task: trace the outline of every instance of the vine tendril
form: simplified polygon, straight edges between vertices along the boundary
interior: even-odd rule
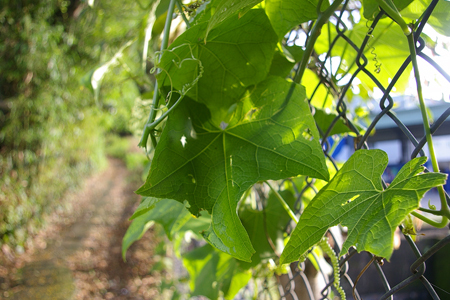
[[[382,63],[380,63],[375,52],[376,49],[373,45],[370,49],[370,53],[374,56],[373,57],[372,61],[374,61],[375,70],[373,71],[378,74],[381,70],[381,67]],[[366,25],[366,27],[370,30],[367,32],[367,36],[370,36],[368,37],[372,38],[374,37],[372,33],[373,32],[373,28],[371,28],[368,24],[369,20],[367,20]]]

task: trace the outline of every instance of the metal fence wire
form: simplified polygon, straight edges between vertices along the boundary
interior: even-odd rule
[[[331,148],[328,137],[339,120],[344,120],[357,137],[354,140],[354,150],[369,148],[370,140],[370,134],[382,118],[388,118],[392,119],[405,138],[415,146],[409,159],[425,155],[423,148],[426,143],[425,137],[416,137],[392,111],[395,103],[391,95],[395,84],[403,73],[408,72],[407,68],[411,61],[410,57],[406,58],[386,88],[373,73],[378,73],[381,66],[377,60],[373,50],[368,44],[369,40],[373,38],[372,33],[381,19],[388,16],[382,11],[378,13],[373,21],[367,22],[367,34],[360,45],[356,45],[349,34],[349,28],[343,18],[353,9],[358,8],[359,2],[348,0],[342,4],[340,11],[335,12],[330,21],[335,34],[331,35],[330,45],[326,55],[320,55],[313,53],[309,67],[319,76],[320,80],[309,100],[315,99],[317,89],[324,87],[337,101],[335,105],[337,116],[325,131],[319,129],[325,154],[334,165],[337,171],[338,166],[331,154]],[[388,281],[387,266],[380,259],[368,253],[358,253],[354,248],[341,258],[340,265],[341,284],[347,295],[348,299],[362,299],[361,294],[366,299],[439,299],[450,298],[450,278],[446,286],[433,285],[425,276],[426,264],[435,253],[447,251],[443,248],[450,243],[449,231],[446,229],[434,245],[429,245],[426,251],[422,252],[410,236],[399,231],[403,241],[401,250],[395,252],[402,252],[400,256],[410,254],[416,260],[410,263],[409,270],[402,278]],[[281,299],[333,299],[337,294],[333,287],[333,276],[328,274],[322,268],[314,274],[308,273],[308,262],[292,264],[290,272],[282,278],[278,278],[278,283]],[[357,75],[363,71],[383,93],[379,103],[381,110],[372,120],[365,133],[361,134],[357,126],[347,119],[347,105],[345,96]],[[356,52],[356,68],[349,81],[345,86],[338,86],[334,83],[330,68],[333,49],[338,42],[344,41],[351,50]],[[450,76],[441,67],[422,51],[425,46],[425,42],[421,36],[422,31],[439,0],[433,0],[424,13],[420,23],[415,33],[417,55],[434,67],[450,84]],[[431,133],[435,134],[450,115],[450,107],[438,117],[431,128]],[[343,233],[328,232],[336,253],[340,252],[339,246]],[[360,282],[364,280],[371,285],[381,286],[381,290],[369,294],[362,290]],[[309,189],[315,190],[313,179],[308,179],[305,188],[297,193],[298,199]],[[291,32],[298,37],[301,30],[309,37],[309,30],[315,25],[311,22],[306,26]],[[267,298],[269,285],[265,283],[259,293],[258,299]],[[413,287],[421,292],[405,294],[404,290],[409,290]],[[400,257],[394,255],[391,262]],[[366,57],[365,52],[370,53],[371,57]],[[321,283],[318,291],[318,277]],[[447,203],[450,195],[446,194]],[[450,269],[450,264],[445,267]]]

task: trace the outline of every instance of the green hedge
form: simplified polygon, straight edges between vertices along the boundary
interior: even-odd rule
[[[106,132],[130,132],[128,126],[134,101],[139,92],[135,83],[123,73],[113,69],[108,81],[102,88],[101,98],[96,100],[86,81],[90,74],[103,63],[109,60],[122,45],[123,39],[118,39],[139,22],[144,11],[133,1],[95,1],[95,6],[90,8],[85,1],[33,0],[11,1],[0,8],[0,57],[4,58],[0,62],[0,243],[7,243],[18,248],[26,246],[27,237],[37,231],[42,225],[43,215],[64,204],[60,200],[67,189],[76,186],[85,175],[105,164],[105,144],[104,137]],[[105,34],[112,29],[117,30],[117,35]]]

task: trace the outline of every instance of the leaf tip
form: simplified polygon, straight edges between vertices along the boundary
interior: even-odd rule
[[[143,196],[150,196],[148,192],[150,188],[150,186],[146,183],[145,182],[142,186],[135,191],[133,192],[136,194]]]

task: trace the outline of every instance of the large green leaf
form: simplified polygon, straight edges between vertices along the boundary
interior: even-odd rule
[[[265,0],[265,9],[275,31],[281,40],[292,28],[303,23],[317,18],[317,10],[318,0]],[[324,0],[322,6],[322,11],[329,6],[328,0]]]
[[[237,292],[246,285],[252,276],[250,271],[246,271],[239,268],[237,260],[227,254],[218,251],[209,245],[206,245],[183,255],[183,263],[188,271],[190,276],[190,287],[192,291],[191,296],[205,296],[212,300],[219,298],[219,291],[222,291],[226,299],[233,299]]]
[[[248,205],[240,207],[239,216],[248,233],[253,246],[256,251],[252,257],[252,261],[249,266],[253,267],[268,259],[277,257],[275,252],[268,240],[269,236],[278,254],[281,253],[284,246],[284,238],[285,228],[291,219],[288,214],[274,194],[270,193],[267,199],[267,204],[263,211],[253,209]],[[287,190],[279,192],[288,205],[292,208],[296,200],[296,199],[291,191]]]
[[[248,236],[236,213],[237,204],[244,192],[256,182],[271,179],[275,180],[302,174],[328,181],[329,177],[319,140],[319,136],[305,96],[304,88],[277,77],[272,77],[248,91],[247,96],[238,103],[228,124],[223,122],[218,127],[205,106],[186,98],[173,112],[169,117],[156,150],[149,175],[145,184],[137,191],[139,194],[161,198],[171,198],[182,202],[186,201],[190,211],[196,215],[201,210],[207,210],[212,216],[212,224],[208,231],[204,233],[204,237],[217,248],[241,260],[249,262],[254,251]]]
[[[207,105],[214,114],[228,110],[231,105],[239,101],[248,86],[256,84],[265,78],[269,70],[277,39],[269,21],[263,10],[255,9],[250,11],[240,18],[236,15],[227,19],[210,31],[205,43],[207,23],[202,23],[192,27],[174,41],[169,48],[163,54],[159,66],[162,70],[158,77],[158,82],[160,86],[183,92],[191,88],[187,94],[191,98]]]
[[[219,24],[228,18],[239,12],[243,11],[244,12],[262,1],[263,0],[217,0],[210,4],[214,6],[214,11],[207,28],[206,37],[211,29],[215,28]]]
[[[383,190],[381,182],[381,176],[388,163],[387,154],[380,150],[359,150],[353,154],[331,181],[322,189],[306,208],[281,257],[281,263],[287,263],[295,261],[311,247],[320,241],[327,229],[338,224],[348,227],[348,236],[342,248],[341,255],[347,252],[351,246],[355,246],[358,251],[369,251],[375,255],[389,259],[393,250],[393,235],[397,227],[410,212],[418,208],[420,199],[431,188],[445,183],[446,175],[439,173],[431,173],[421,174],[424,169],[421,165],[427,161],[426,157],[415,158],[406,164],[399,172],[394,180],[387,189]]]

